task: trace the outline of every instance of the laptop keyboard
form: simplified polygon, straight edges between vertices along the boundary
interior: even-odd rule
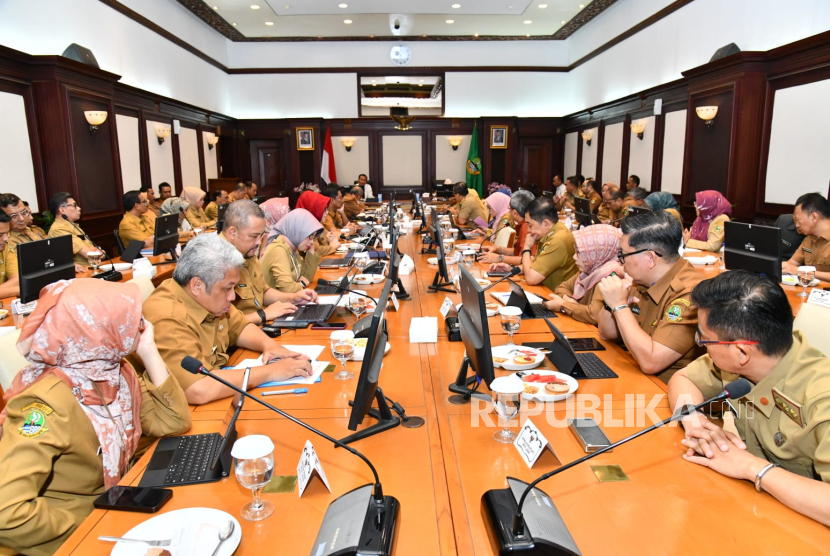
[[[619,376],[604,363],[593,353],[575,353],[576,356],[586,376],[592,378],[616,378]]]
[[[294,314],[294,320],[309,321],[323,319],[327,319],[332,310],[333,305],[309,305],[299,308]]]
[[[540,304],[531,304],[530,309],[534,316],[538,318],[546,317],[549,318],[557,318],[556,313],[546,308]]]
[[[326,295],[339,294],[342,290],[339,288],[331,285],[327,285],[323,286],[318,285],[314,291],[320,295]],[[338,285],[339,287],[339,282]]]
[[[164,483],[169,485],[203,481],[214,458],[216,447],[223,437],[216,433],[206,434],[192,435],[181,437],[179,444],[176,448],[175,454],[165,477]]]
[[[343,258],[339,258],[323,259],[320,264],[322,266],[347,266],[351,264],[352,260],[352,256],[348,256]]]

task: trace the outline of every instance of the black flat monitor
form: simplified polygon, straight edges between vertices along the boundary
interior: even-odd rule
[[[153,255],[157,256],[169,253],[171,254],[173,261],[177,261],[176,250],[179,240],[178,224],[179,222],[179,214],[167,214],[169,215],[160,216],[156,219],[154,236]]]
[[[770,277],[780,282],[782,278],[782,269],[780,252],[781,248],[781,229],[774,227],[728,221],[724,225],[724,265],[729,270],[745,270]]]
[[[352,407],[348,426],[349,430],[355,431],[364,420],[367,415],[374,417],[378,422],[341,440],[344,443],[349,443],[381,432],[396,427],[400,424],[400,420],[397,416],[393,416],[381,389],[378,384],[388,337],[384,315],[389,298],[392,285],[391,281],[387,280],[378,301],[377,306],[371,318],[371,325],[355,393],[354,400],[349,403]],[[378,404],[378,410],[372,409],[372,404],[375,399]]]
[[[574,197],[575,217],[580,227],[585,227],[598,222],[598,218],[592,213],[589,199],[578,197]]]
[[[651,212],[651,209],[647,207],[630,206],[628,210],[628,216],[636,216],[650,212]]]
[[[433,193],[439,197],[448,198],[452,196],[452,191],[455,184],[445,184],[443,180],[434,180],[433,185]]]
[[[430,226],[430,232],[432,236],[432,240],[435,247],[438,270],[435,275],[433,282],[428,288],[430,292],[444,291],[450,293],[455,293],[455,290],[450,288],[452,284],[450,280],[443,245],[442,234],[434,219]]]
[[[258,204],[261,204],[267,200],[268,199],[264,196],[263,196],[259,195],[261,196],[256,196],[251,200],[254,202]]]
[[[19,271],[20,298],[22,303],[29,303],[38,299],[42,288],[57,281],[65,279],[70,280],[75,278],[74,262],[72,248],[72,236],[67,235],[19,244],[17,248]]]
[[[224,204],[218,205],[217,222],[216,227],[217,233],[221,233],[223,229],[224,225],[225,214],[228,208],[230,203],[226,203]]]

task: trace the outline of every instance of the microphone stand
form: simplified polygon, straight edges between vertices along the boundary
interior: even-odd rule
[[[352,325],[352,330],[354,333],[355,338],[368,338],[371,328],[371,324],[372,316],[368,315],[360,319]],[[352,293],[370,299],[378,306],[378,301],[367,294],[327,282],[327,283],[321,285],[328,285],[335,288],[340,291]],[[318,279],[318,285],[320,282]]]
[[[97,275],[93,274],[92,278],[102,279],[106,281],[111,281],[116,282],[120,281],[123,277],[121,273],[115,270],[115,265],[111,258],[104,249],[99,246],[73,222],[64,214],[61,214],[62,218],[75,228],[79,233],[82,236],[88,241],[107,258],[111,266],[110,270]]]
[[[488,291],[488,290],[502,282],[520,273],[521,269],[517,266],[513,266],[510,271],[507,275],[492,283],[483,289],[484,292]]]

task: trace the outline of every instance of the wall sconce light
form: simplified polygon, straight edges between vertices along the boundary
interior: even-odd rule
[[[158,140],[158,144],[161,145],[165,142],[165,139],[171,134],[171,129],[166,127],[156,127],[156,133]]]
[[[95,133],[100,125],[101,125],[106,121],[108,114],[106,111],[84,111],[85,118],[89,125],[89,129],[90,133]]]
[[[210,150],[212,150],[219,140],[219,137],[215,135],[212,135],[207,138],[208,148]]]
[[[589,147],[590,146],[592,141],[593,133],[592,131],[583,131],[581,135],[583,139],[586,143]]]
[[[701,106],[696,108],[696,113],[699,118],[705,121],[708,128],[712,128],[714,124],[714,119],[718,111],[718,106]]]
[[[632,133],[636,134],[639,139],[643,140],[644,133],[645,127],[645,123],[641,122],[633,122],[630,126]]]
[[[462,139],[458,138],[450,138],[449,140],[450,146],[451,144],[453,151],[457,151],[462,142]]]
[[[342,141],[343,147],[344,145],[346,152],[350,152],[355,142],[353,139],[343,139]]]

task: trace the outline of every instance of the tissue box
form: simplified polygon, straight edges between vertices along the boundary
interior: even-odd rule
[[[412,318],[410,324],[410,329],[409,333],[410,343],[437,343],[437,338],[438,324],[437,317],[423,317],[419,318]]]

